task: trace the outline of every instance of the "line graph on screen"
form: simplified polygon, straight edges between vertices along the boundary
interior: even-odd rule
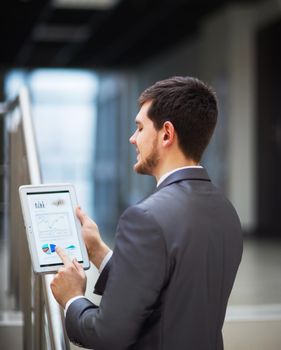
[[[69,217],[68,213],[50,213],[46,214],[40,214],[36,215],[36,220],[39,236],[41,240],[48,238],[58,238],[56,239],[65,238],[71,235],[71,231]]]

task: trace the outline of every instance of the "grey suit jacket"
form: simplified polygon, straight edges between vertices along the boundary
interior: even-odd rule
[[[233,207],[211,182],[205,170],[197,167],[178,171],[166,178],[153,194],[138,204],[128,208],[121,217],[117,228],[115,248],[110,263],[102,273],[96,286],[103,295],[99,308],[87,299],[76,300],[70,306],[66,315],[66,328],[70,340],[83,346],[97,350],[219,350],[223,349],[222,329],[228,300],[242,255],[242,235],[240,221]]]

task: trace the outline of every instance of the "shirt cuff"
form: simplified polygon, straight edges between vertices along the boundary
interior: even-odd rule
[[[80,296],[76,296],[68,300],[65,306],[65,308],[64,313],[66,317],[66,315],[67,311],[70,305],[76,300],[82,298],[86,298],[86,297],[82,295]]]
[[[101,273],[106,265],[107,263],[110,259],[113,253],[113,252],[111,249],[106,255],[103,260],[99,268],[99,273]]]

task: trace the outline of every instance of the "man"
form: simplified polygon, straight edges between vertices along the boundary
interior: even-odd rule
[[[120,219],[116,234],[116,242],[112,257],[109,249],[101,239],[96,225],[78,208],[77,213],[82,225],[82,231],[91,261],[102,271],[95,288],[103,295],[99,308],[84,297],[86,282],[85,273],[76,260],[70,262],[61,248],[57,250],[65,265],[54,278],[51,287],[58,302],[66,309],[66,329],[71,340],[85,347],[97,350],[188,350],[223,350],[222,329],[228,300],[242,255],[242,238],[240,222],[234,209],[229,202],[211,182],[205,169],[200,166],[199,162],[215,128],[217,117],[217,102],[214,92],[198,79],[187,77],[175,77],[158,82],[143,92],[139,98],[140,110],[136,118],[137,129],[129,141],[136,147],[137,159],[134,168],[136,172],[155,176],[158,186],[152,195],[126,210]]]

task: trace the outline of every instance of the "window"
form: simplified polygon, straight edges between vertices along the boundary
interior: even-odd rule
[[[98,86],[97,76],[93,72],[81,70],[40,69],[29,72],[17,70],[12,71],[7,75],[5,88],[8,99],[16,96],[21,85],[26,85],[30,91],[32,103],[32,111],[42,173],[42,179],[44,183],[53,182],[70,182],[75,184],[79,203],[90,216],[94,216],[94,184],[93,177],[95,146],[96,122],[96,98]]]

